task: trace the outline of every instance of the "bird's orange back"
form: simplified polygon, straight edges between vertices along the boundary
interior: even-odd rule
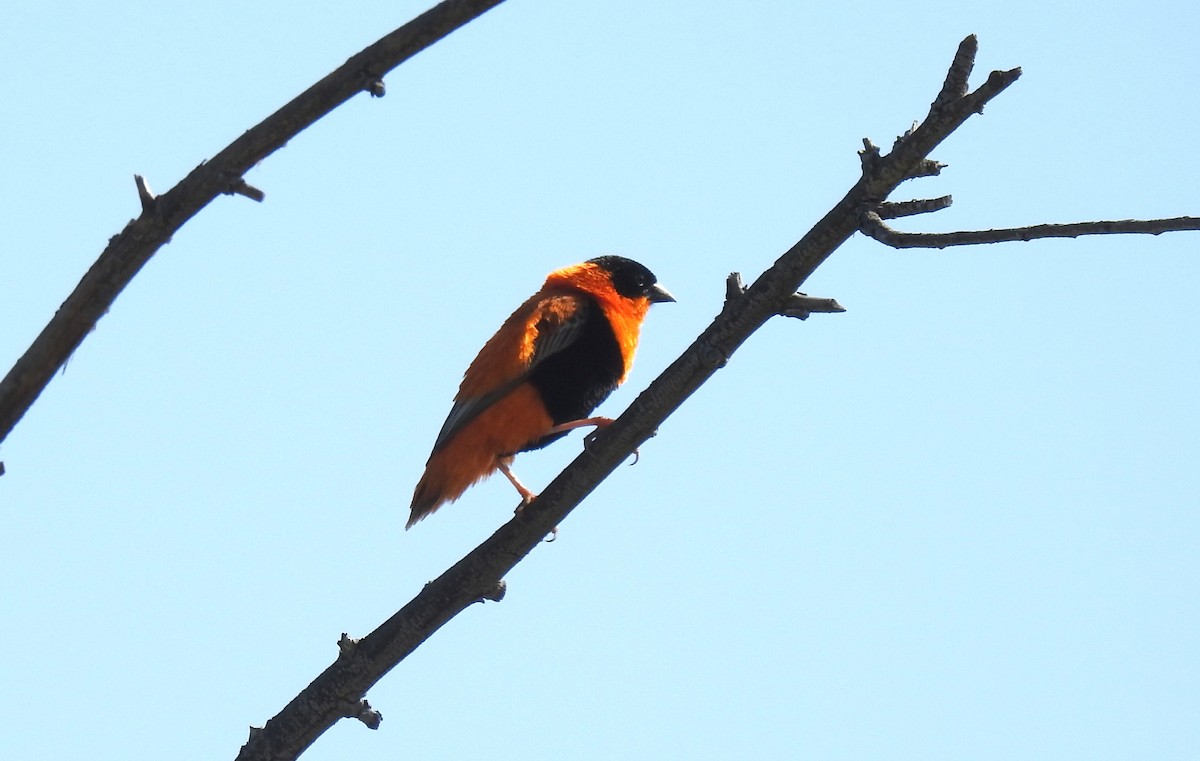
[[[454,404],[438,436],[425,471],[414,492],[409,527],[444,503],[455,500],[471,485],[506,465],[516,453],[543,446],[564,434],[550,430],[586,416],[628,376],[637,347],[641,326],[651,303],[674,300],[645,267],[627,259],[609,255],[551,272],[541,289],[514,311],[478,354],[465,373]]]

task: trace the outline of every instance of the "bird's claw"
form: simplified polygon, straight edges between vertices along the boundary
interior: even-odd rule
[[[600,429],[598,429],[584,438],[584,450],[589,453],[594,453],[594,448],[595,438]],[[633,459],[629,466],[636,465],[640,458],[640,452],[638,448],[636,448],[632,451]]]
[[[524,510],[527,507],[533,502],[537,495],[532,493],[527,494],[523,494],[521,501],[515,509],[514,512],[514,516],[518,518],[522,518]]]

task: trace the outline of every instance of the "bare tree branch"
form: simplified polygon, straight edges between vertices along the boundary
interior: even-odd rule
[[[937,96],[931,105],[931,111],[936,111],[965,96],[968,92],[970,75],[973,70],[978,50],[978,43],[975,35],[969,35],[960,44],[949,68],[942,87]]]
[[[841,313],[847,310],[834,299],[810,296],[802,292],[797,292],[784,302],[779,312],[781,316],[792,317],[804,320],[813,313]],[[728,276],[726,283],[726,303],[733,299],[739,298],[745,294],[745,288],[740,273],[734,272]]]
[[[143,212],[153,213],[156,202],[156,198],[145,179],[140,175],[135,174],[134,179]]]
[[[893,248],[934,248],[1016,241],[1028,241],[1045,238],[1073,238],[1085,235],[1116,234],[1161,234],[1167,232],[1200,230],[1200,217],[1179,217],[1166,219],[1099,221],[1062,224],[1042,224],[1025,227],[939,233],[917,233],[898,231],[885,224],[882,213],[872,210],[863,212],[860,228],[863,233]]]
[[[797,294],[797,289],[818,266],[859,229],[860,209],[877,207],[904,180],[928,168],[927,153],[1019,77],[1019,69],[993,73],[979,89],[956,96],[939,95],[924,122],[899,139],[889,155],[864,158],[862,176],[840,202],[748,288],[742,288],[739,276],[730,276],[724,308],[705,331],[609,426],[520,513],[434,581],[376,630],[353,645],[340,645],[340,657],[260,730],[254,730],[238,757],[239,761],[293,758],[361,701],[368,689],[454,616],[478,601],[499,599],[504,576],[550,533],[595,487],[656,432],[660,424],[721,367],[752,333],[773,317],[799,305],[832,307],[828,300],[811,300]],[[975,58],[974,36],[961,44],[950,75],[963,82]]]
[[[936,198],[887,203],[882,197],[861,207],[858,229],[867,236],[894,248],[926,247],[932,248],[1048,238],[1103,234],[1158,234],[1177,231],[1200,230],[1200,217],[1179,217],[1167,219],[1100,221],[1063,224],[1041,224],[1026,227],[940,233],[912,233],[895,230],[883,220],[933,212],[947,208],[953,203],[950,195]],[[968,93],[967,82],[977,54],[977,39],[971,34],[960,43],[941,90],[931,105],[930,118],[952,105],[970,103],[975,113],[982,113],[983,106],[993,95],[991,88],[1003,89],[1020,74],[1019,69],[1006,72],[992,72],[986,84],[974,93]],[[945,165],[924,157],[912,165],[903,179],[937,176]],[[860,157],[865,177],[877,170],[881,151],[868,139],[864,139]],[[893,155],[922,128],[915,127],[897,139]]]
[[[919,199],[901,202],[885,202],[878,205],[875,210],[879,217],[883,219],[891,219],[933,212],[949,207],[952,203],[952,197],[948,195],[930,199]]]
[[[143,212],[115,236],[25,353],[0,383],[0,443],[4,440],[53,377],[145,263],[194,215],[221,193],[237,193],[261,202],[265,194],[246,183],[242,175],[312,124],[362,90],[378,97],[384,93],[382,75],[504,0],[446,0],[363,50],[201,165],[165,194],[155,197],[142,177],[135,176]]]

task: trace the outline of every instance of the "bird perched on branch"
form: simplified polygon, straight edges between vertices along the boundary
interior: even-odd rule
[[[607,425],[612,419],[587,416],[625,379],[632,365],[642,323],[652,303],[676,301],[648,268],[620,256],[603,256],[550,273],[541,289],[518,308],[484,346],[466,371],[450,412],[437,437],[423,475],[415,489],[407,529],[445,503],[455,501],[470,486],[499,470],[512,482],[526,505],[536,496],[513,475],[511,465],[516,453],[542,448],[577,427]]]

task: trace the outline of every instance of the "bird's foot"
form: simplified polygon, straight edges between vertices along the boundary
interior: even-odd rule
[[[500,460],[497,467],[510,482],[521,496],[521,507],[530,504],[538,495],[523,485],[511,469],[511,456]]]

